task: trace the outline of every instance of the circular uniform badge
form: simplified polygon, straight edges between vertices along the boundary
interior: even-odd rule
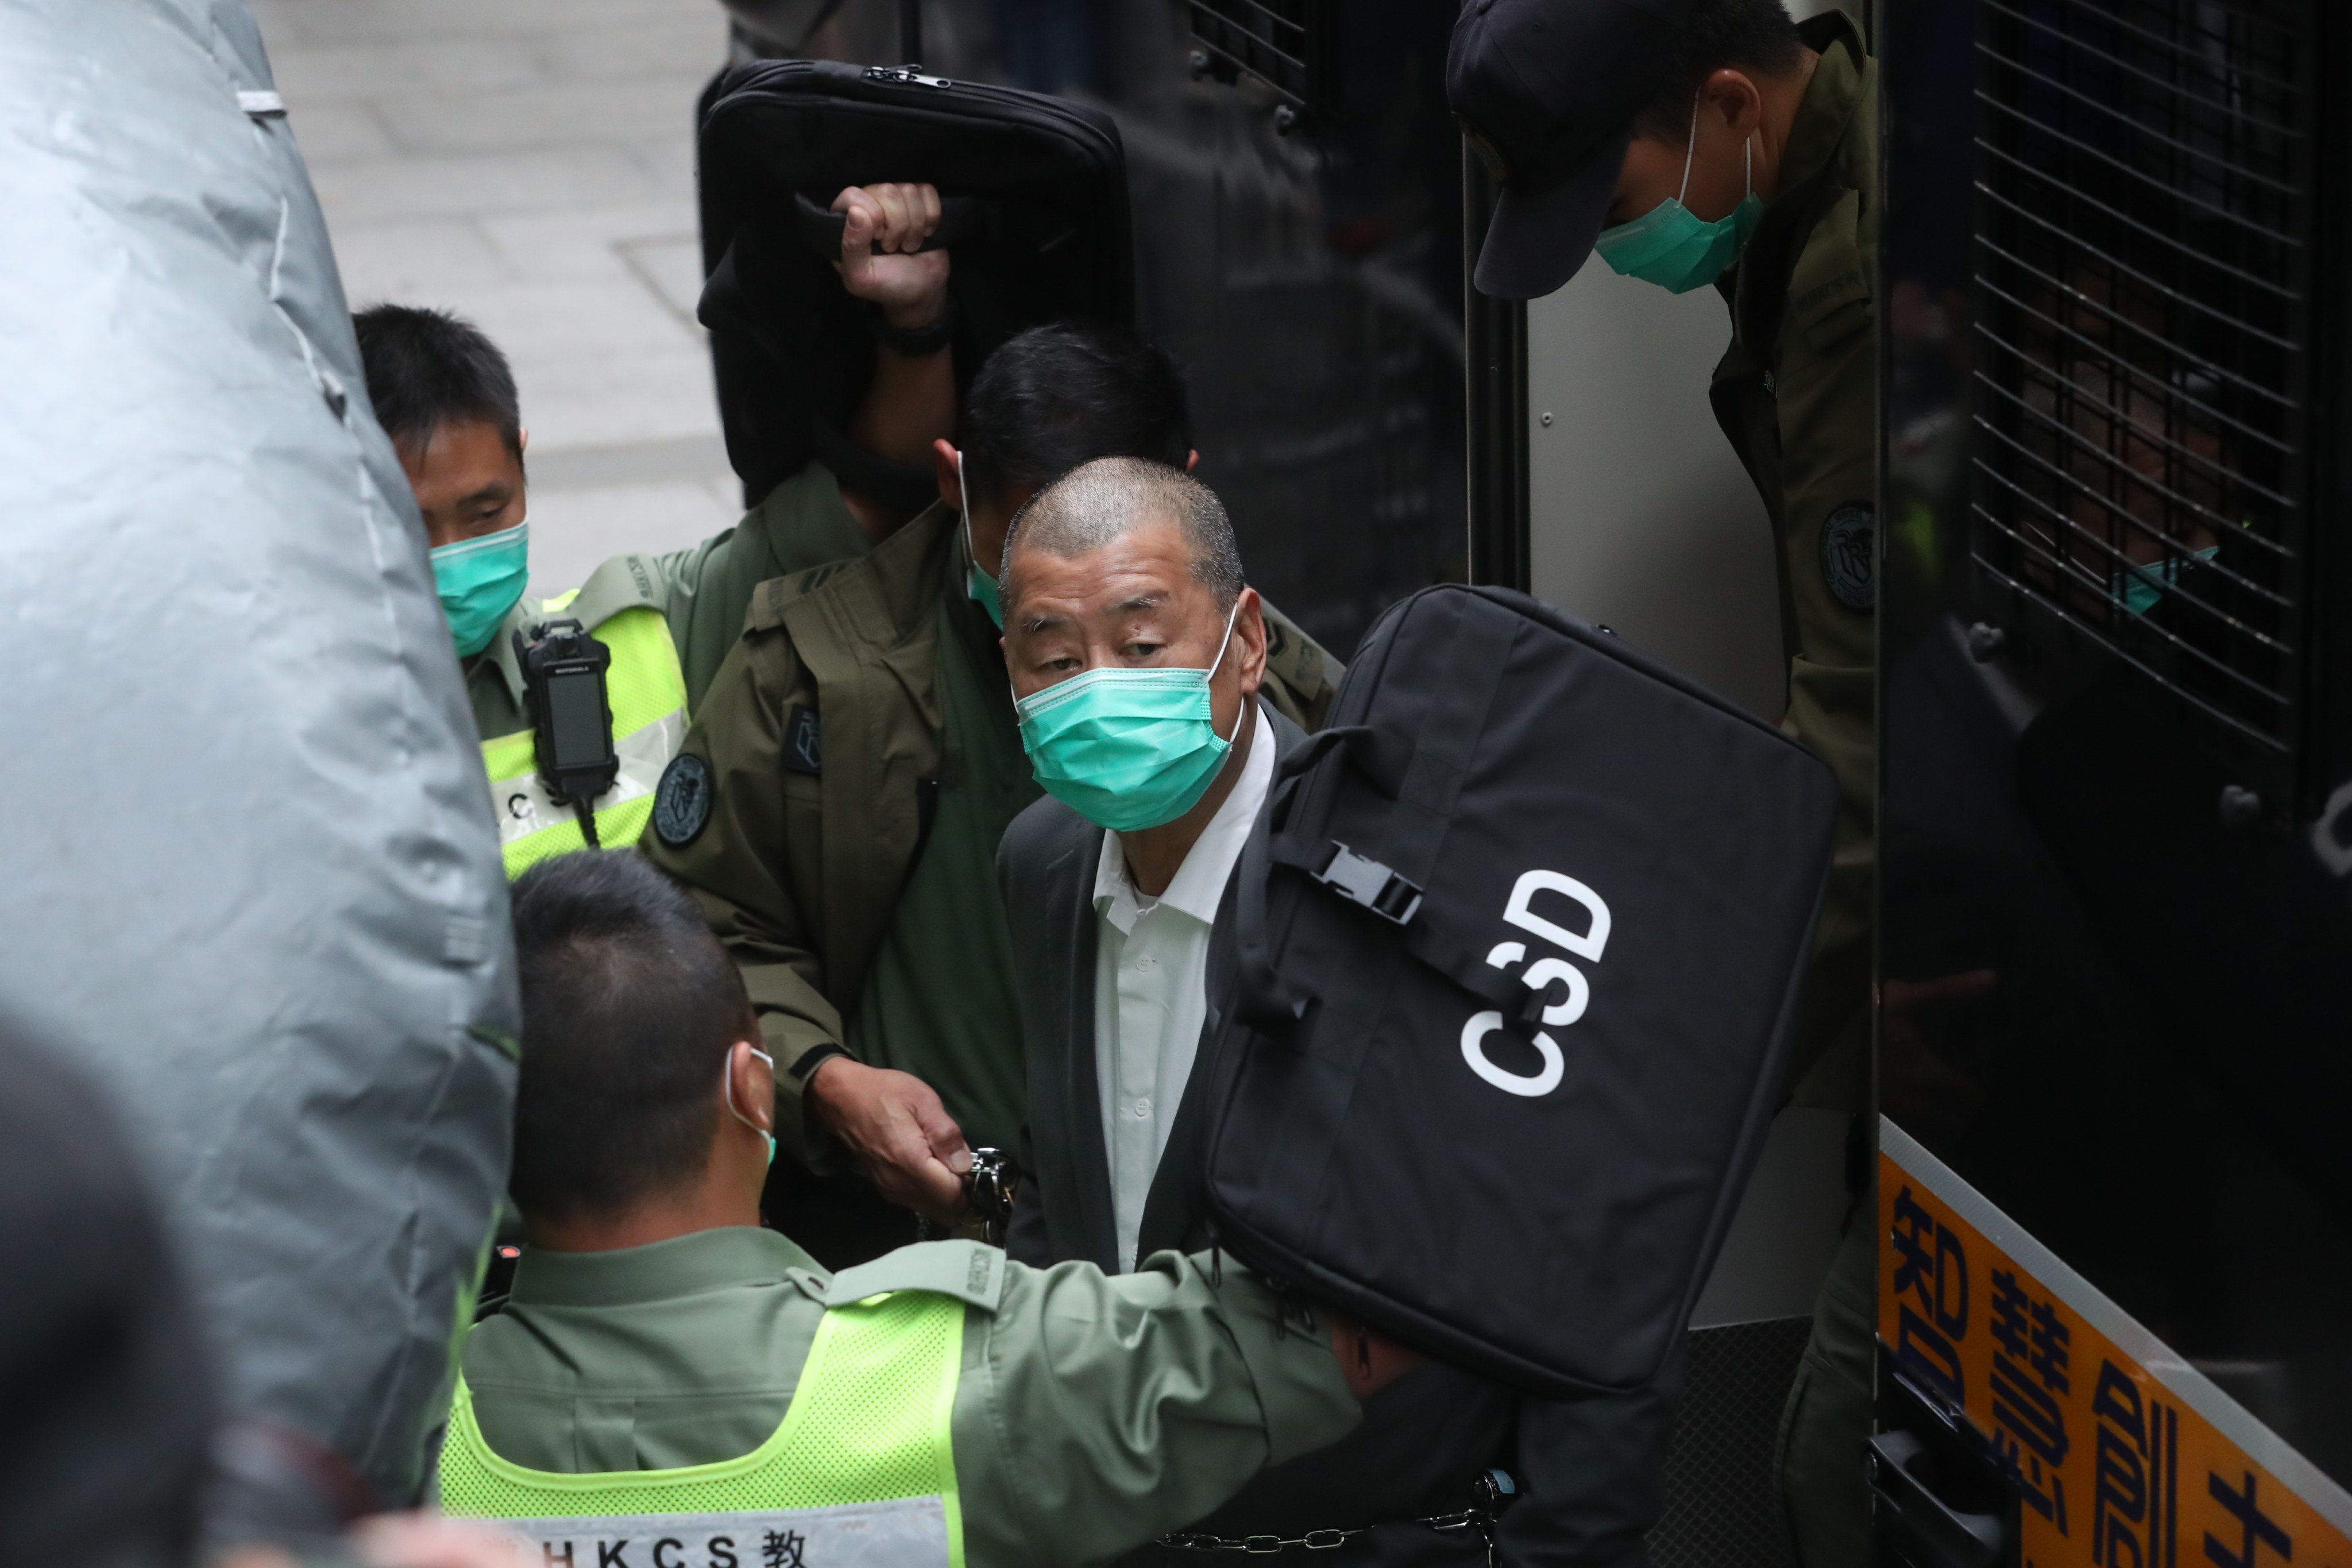
[[[656,787],[651,822],[662,843],[674,848],[688,845],[707,825],[713,796],[711,768],[707,761],[697,753],[680,752],[667,766]]]
[[[1850,611],[1865,614],[1875,608],[1875,519],[1870,507],[1857,503],[1838,508],[1823,523],[1820,536],[1820,568],[1826,586],[1836,602]]]

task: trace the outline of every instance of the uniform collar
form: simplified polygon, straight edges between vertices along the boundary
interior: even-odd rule
[[[1865,98],[1865,74],[1869,64],[1864,43],[1850,16],[1834,8],[1799,26],[1805,42],[1820,58],[1799,106],[1783,154],[1773,198],[1767,207],[1778,205],[1807,186],[1829,166]]]
[[[823,1271],[809,1255],[780,1233],[753,1226],[730,1226],[697,1232],[641,1247],[598,1253],[562,1253],[527,1248],[518,1264],[509,1301],[514,1306],[608,1307],[653,1303],[734,1287],[793,1284],[793,1271],[823,1277]]]
[[[493,637],[488,647],[467,662],[467,679],[488,678],[491,671],[502,682],[511,703],[518,711],[522,708],[525,695],[524,679],[513,644],[513,633],[541,613],[538,602],[526,598],[518,602]]]
[[[567,617],[579,620],[583,629],[591,633],[623,611],[644,608],[661,613],[665,608],[660,563],[654,556],[633,552],[609,558],[596,568],[579,589],[547,600],[520,599],[486,649],[471,663],[468,679],[486,663],[495,668],[517,710],[521,710],[525,693],[524,677],[514,647],[513,632],[541,621]]]
[[[826,602],[823,613],[835,636],[892,647],[935,626],[940,588],[950,563],[961,558],[956,513],[936,501],[859,556],[819,565],[772,581],[761,589],[767,614],[790,626],[803,602],[821,598]]]

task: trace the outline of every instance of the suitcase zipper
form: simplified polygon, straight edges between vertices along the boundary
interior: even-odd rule
[[[953,88],[957,84],[950,79],[923,77],[914,67],[891,68],[886,67],[867,67],[863,73],[865,80],[922,86],[943,89]]]
[[[1119,151],[1114,137],[1076,110],[1048,96],[975,81],[922,76],[910,67],[864,67],[858,80],[879,87],[917,87],[931,92],[950,93],[966,100],[990,103],[1012,111],[1011,117],[1092,143],[1100,152],[1116,156]],[[815,76],[812,61],[777,61],[712,104],[705,121],[706,125],[740,94],[756,93],[793,77]]]

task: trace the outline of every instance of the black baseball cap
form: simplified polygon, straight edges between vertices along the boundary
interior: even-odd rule
[[[1468,0],[1454,27],[1446,70],[1447,97],[1465,131],[1503,183],[1475,273],[1475,287],[1493,297],[1525,300],[1550,293],[1572,278],[1591,250],[1616,190],[1634,115],[1667,85],[1678,63],[1676,8],[1668,0]]]

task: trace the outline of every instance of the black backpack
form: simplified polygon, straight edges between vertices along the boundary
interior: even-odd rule
[[[1558,1396],[1643,1385],[1680,1338],[1782,1092],[1783,1044],[1830,857],[1838,789],[1827,766],[1778,731],[1605,634],[1507,590],[1444,586],[1412,595],[1377,621],[1351,662],[1327,729],[1283,762],[1228,890],[1212,944],[1205,1197],[1220,1242],[1246,1262],[1444,1361],[1538,1394]]]
[[[927,466],[891,465],[859,449],[845,435],[870,381],[875,354],[865,304],[844,292],[835,270],[843,220],[827,209],[842,186],[892,181],[933,183],[942,194],[942,218],[927,248],[950,247],[959,398],[991,352],[1023,329],[1057,320],[1132,321],[1132,246],[1123,153],[1116,126],[1106,113],[1039,93],[923,76],[911,69],[803,60],[761,60],[725,70],[706,88],[698,112],[698,177],[706,282],[698,314],[709,332],[729,457],[752,502],[815,458],[875,498],[917,510],[937,495]]]

